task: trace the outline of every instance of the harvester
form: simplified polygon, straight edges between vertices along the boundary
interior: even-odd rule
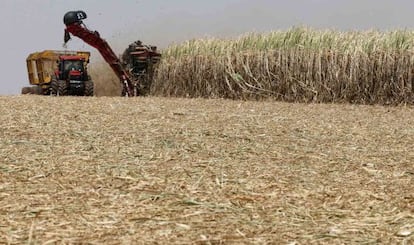
[[[22,94],[56,95],[64,96],[68,95],[93,96],[94,90],[94,85],[88,73],[87,68],[91,53],[83,51],[66,51],[46,50],[44,51],[30,54],[26,59],[29,82],[32,86],[22,88]]]
[[[120,80],[122,87],[122,95],[130,97],[133,96],[144,95],[148,93],[150,84],[151,84],[154,65],[160,60],[161,54],[157,52],[157,48],[153,46],[144,45],[139,41],[132,44],[127,48],[123,55],[123,61],[120,60],[105,40],[101,38],[99,32],[89,30],[82,21],[88,17],[84,11],[70,11],[65,14],[63,19],[66,26],[64,38],[65,45],[71,38],[71,34],[77,37],[98,50],[104,59],[110,66],[116,75]]]
[[[157,52],[157,47],[152,45],[145,45],[139,40],[129,45],[129,46],[123,53],[121,57],[122,66],[126,69],[133,78],[135,82],[134,86],[139,95],[146,95],[150,92],[150,88],[153,78],[155,66],[160,60],[161,54]]]

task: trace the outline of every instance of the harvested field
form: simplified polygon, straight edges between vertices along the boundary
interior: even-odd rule
[[[0,242],[11,244],[87,243],[94,244],[166,243],[227,244],[239,243],[258,244],[270,243],[281,244],[347,244],[351,243],[372,244],[414,244],[414,154],[412,148],[414,140],[414,108],[319,104],[298,104],[195,99],[139,98],[9,96],[0,99]]]

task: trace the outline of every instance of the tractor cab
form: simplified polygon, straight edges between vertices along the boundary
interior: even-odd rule
[[[88,80],[87,70],[86,67],[86,61],[84,57],[78,56],[61,56],[59,57],[58,66],[58,74],[59,80],[76,81],[83,81]]]
[[[58,57],[57,66],[56,76],[58,81],[61,81],[61,87],[66,89],[61,89],[60,94],[85,95],[90,96],[93,92],[93,85],[88,74],[87,69],[87,64],[89,61],[88,57],[80,55],[63,55]]]

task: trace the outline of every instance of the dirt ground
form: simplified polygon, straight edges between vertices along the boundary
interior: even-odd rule
[[[74,243],[103,244],[272,244],[414,244],[414,108],[346,105],[300,104],[191,99],[83,97],[48,97],[28,96],[0,96],[0,243],[13,244],[62,244]]]

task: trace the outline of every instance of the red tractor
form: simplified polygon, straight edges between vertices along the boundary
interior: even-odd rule
[[[94,85],[88,73],[87,68],[87,64],[89,60],[89,56],[87,59],[85,56],[75,55],[65,56],[63,55],[59,57],[58,64],[58,68],[55,72],[55,76],[52,76],[51,87],[51,93],[55,95],[63,96],[68,95],[93,96],[94,90]]]

